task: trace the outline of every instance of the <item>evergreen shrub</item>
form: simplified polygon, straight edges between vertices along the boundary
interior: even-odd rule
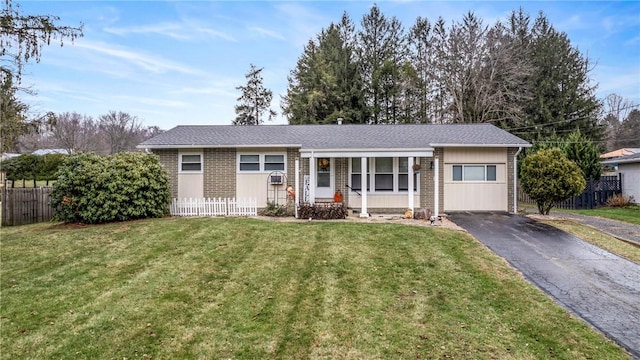
[[[136,219],[161,217],[168,214],[168,206],[170,198],[168,178],[156,155],[138,153],[121,153],[110,156],[101,156],[93,154],[77,154],[69,156],[59,168],[56,181],[52,189],[51,200],[57,209],[54,219],[70,223],[82,223],[93,224]]]

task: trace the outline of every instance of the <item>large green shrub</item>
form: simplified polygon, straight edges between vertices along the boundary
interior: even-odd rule
[[[539,213],[547,215],[556,202],[562,201],[579,194],[584,190],[586,183],[581,170],[574,162],[568,159],[561,150],[557,148],[551,149],[544,149],[528,155],[522,162],[521,171],[521,185],[523,189],[532,199],[536,201]]]
[[[58,207],[55,217],[58,221],[87,223],[91,224],[161,216],[168,214],[169,194],[169,182],[165,172],[155,155],[139,153],[121,153],[113,156],[101,156],[93,154],[78,154],[70,156],[59,169],[57,179],[52,191],[52,203]]]

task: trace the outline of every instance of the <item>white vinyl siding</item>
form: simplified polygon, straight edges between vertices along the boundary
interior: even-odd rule
[[[509,196],[508,191],[510,183],[507,174],[507,148],[446,148],[443,154],[444,165],[442,178],[443,182],[443,211],[508,211],[508,200]]]

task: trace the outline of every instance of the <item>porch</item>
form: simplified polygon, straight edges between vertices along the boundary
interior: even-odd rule
[[[439,188],[439,158],[435,157],[432,148],[425,149],[391,150],[386,149],[361,151],[355,150],[310,150],[304,149],[300,150],[300,158],[295,159],[295,185],[296,191],[295,204],[329,204],[339,200],[351,209],[357,209],[357,216],[365,218],[369,217],[371,212],[380,213],[403,213],[407,210],[413,211],[420,207],[438,208]],[[334,196],[342,198],[334,199]]]

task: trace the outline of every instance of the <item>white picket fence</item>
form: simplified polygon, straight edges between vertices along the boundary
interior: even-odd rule
[[[257,215],[257,200],[255,199],[215,198],[190,198],[178,199],[174,198],[170,206],[170,214],[173,216],[183,216],[187,217],[192,216],[253,216]]]

